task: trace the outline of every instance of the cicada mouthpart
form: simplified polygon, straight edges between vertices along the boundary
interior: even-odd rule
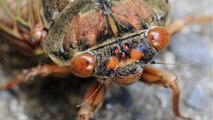
[[[139,80],[141,77],[143,70],[143,66],[138,62],[132,59],[129,59],[125,61],[121,61],[119,65],[117,67],[115,71],[115,76],[114,81],[118,84],[123,85],[127,85],[132,84]]]

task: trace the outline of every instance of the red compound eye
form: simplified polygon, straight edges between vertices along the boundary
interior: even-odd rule
[[[115,54],[118,54],[119,53],[119,49],[117,48],[114,49]]]
[[[93,70],[94,70],[95,60],[94,56],[90,54],[84,53],[82,54],[80,54],[73,57],[70,63],[70,69],[73,74],[79,77],[83,77],[83,78],[92,76]]]
[[[122,52],[121,56],[122,58],[126,58],[126,53],[124,52]]]
[[[149,43],[155,47],[156,49],[160,51],[161,50],[162,50],[167,47],[170,41],[170,35],[169,33],[165,28],[161,27],[156,27],[154,28],[149,31],[147,39],[148,39]]]

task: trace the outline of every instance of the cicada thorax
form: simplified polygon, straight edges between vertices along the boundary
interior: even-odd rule
[[[41,9],[40,14],[41,12],[41,17],[43,18],[45,26],[49,29],[54,21],[54,20],[58,15],[59,14],[63,11],[62,10],[72,2],[72,0],[40,0],[41,2]]]
[[[69,36],[71,36],[72,37],[66,38],[65,37],[66,35],[67,37],[70,31],[68,30],[72,22],[73,21],[78,18],[75,16],[79,15],[80,11],[82,11],[89,6],[94,4],[94,0],[85,0],[87,1],[81,0],[74,0],[74,2],[72,2],[67,6],[63,10],[54,20],[52,25],[48,32],[48,34],[44,44],[44,48],[48,53],[52,60],[59,65],[69,65],[69,62],[74,54],[79,52],[78,48],[79,46],[77,42],[72,42],[71,43],[71,39],[76,38],[80,35],[73,34]],[[80,30],[77,26],[76,28],[78,29],[75,29],[73,30],[76,31]],[[70,40],[69,42],[64,42],[68,40],[69,38]],[[74,25],[73,23],[74,27],[75,28],[75,23]]]

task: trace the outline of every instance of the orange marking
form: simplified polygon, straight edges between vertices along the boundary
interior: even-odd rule
[[[144,57],[144,53],[141,52],[135,49],[132,49],[131,54],[130,53],[131,58],[135,60],[139,60]]]
[[[115,23],[115,22],[112,17],[108,14],[108,18],[110,26],[115,37],[119,36],[118,35],[118,29]]]
[[[119,59],[117,57],[113,56],[112,56],[109,61],[107,65],[107,69],[112,69],[116,68],[116,67],[119,63]]]

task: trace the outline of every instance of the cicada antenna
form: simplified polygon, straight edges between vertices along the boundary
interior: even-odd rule
[[[95,90],[90,96],[91,97],[88,97],[85,101],[78,105],[76,105],[76,107],[80,107],[87,103],[98,91],[103,84],[104,82],[104,81],[103,79],[99,85]]]
[[[190,63],[186,64],[180,63],[168,63],[156,61],[151,61],[147,64],[157,64],[170,65],[178,65],[185,66],[189,66],[195,63],[194,61]]]

